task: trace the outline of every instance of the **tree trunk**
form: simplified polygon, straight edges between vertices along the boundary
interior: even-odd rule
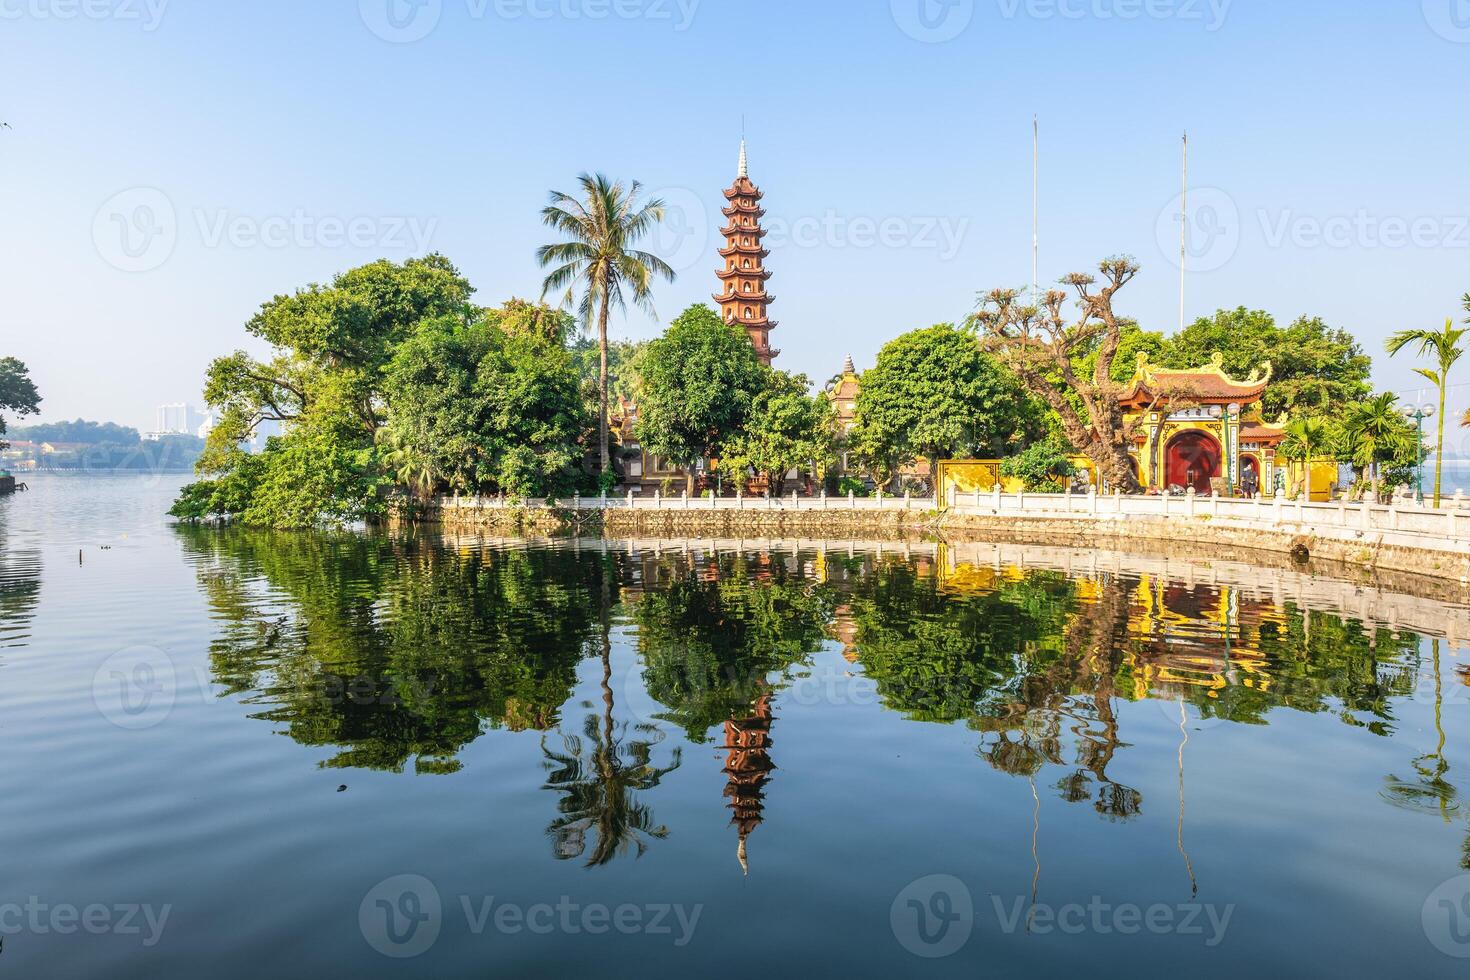
[[[1445,410],[1447,389],[1444,383],[1447,372],[1442,372],[1439,392],[1438,423],[1434,490],[1433,505],[1437,509],[1441,506],[1442,494],[1442,472]]]
[[[600,469],[599,478],[610,470],[609,440],[609,381],[608,358],[608,329],[610,297],[606,284],[604,285],[599,315],[598,332],[600,363],[599,388],[599,416],[598,420]]]

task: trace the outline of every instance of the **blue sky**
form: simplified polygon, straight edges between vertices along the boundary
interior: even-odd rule
[[[720,191],[733,180],[743,114],[754,177],[767,193],[781,365],[824,381],[850,352],[862,366],[897,333],[965,315],[981,289],[1030,281],[1030,119],[1042,121],[1042,277],[1045,282],[1119,252],[1137,256],[1145,268],[1118,305],[1153,330],[1176,328],[1180,133],[1191,132],[1193,268],[1187,292],[1190,317],[1242,304],[1286,319],[1313,313],[1354,332],[1374,356],[1380,386],[1424,398],[1407,357],[1389,361],[1381,340],[1396,328],[1440,325],[1470,288],[1470,143],[1462,113],[1470,81],[1470,2],[1456,0],[750,0],[255,0],[0,0],[0,154],[0,348],[27,361],[46,395],[45,418],[98,417],[150,428],[157,403],[196,398],[208,359],[249,343],[241,326],[262,301],[368,260],[442,250],[475,282],[483,303],[539,294],[540,206],[584,169],[640,180],[675,205],[675,228],[659,244],[682,272],[655,297],[662,322],[714,292]],[[637,312],[615,326],[623,336],[652,337],[660,325]],[[1470,405],[1470,361],[1455,401]]]

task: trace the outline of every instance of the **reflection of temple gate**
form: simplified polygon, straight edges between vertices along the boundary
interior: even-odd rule
[[[1197,493],[1208,494],[1211,490],[1210,478],[1222,475],[1220,466],[1222,457],[1220,444],[1211,436],[1201,431],[1193,430],[1182,433],[1168,442],[1165,453],[1166,486],[1193,487]]]

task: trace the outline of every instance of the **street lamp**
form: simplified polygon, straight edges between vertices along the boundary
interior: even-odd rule
[[[1238,454],[1238,449],[1231,435],[1232,418],[1236,421],[1238,427],[1241,405],[1237,403],[1231,403],[1227,408],[1225,420],[1225,433],[1227,465],[1228,495],[1233,498],[1235,494],[1235,471]]]
[[[1403,414],[1410,420],[1416,422],[1417,434],[1416,499],[1418,503],[1422,504],[1424,499],[1423,486],[1424,460],[1424,431],[1423,424],[1426,419],[1433,417],[1436,410],[1433,405],[1426,404],[1421,407],[1408,406],[1403,409]]]

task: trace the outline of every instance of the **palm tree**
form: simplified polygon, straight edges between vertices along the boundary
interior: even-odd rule
[[[1434,507],[1439,507],[1441,502],[1444,425],[1448,376],[1451,369],[1464,353],[1460,342],[1470,330],[1455,327],[1453,319],[1447,319],[1443,331],[1407,330],[1396,333],[1387,340],[1387,349],[1392,357],[1406,347],[1417,344],[1419,356],[1432,355],[1437,364],[1435,369],[1420,368],[1415,371],[1436,386],[1439,394],[1434,492]]]
[[[542,214],[544,223],[562,234],[566,240],[541,247],[536,254],[541,265],[554,267],[544,280],[542,299],[552,291],[565,291],[560,304],[568,309],[576,305],[585,330],[596,320],[600,357],[599,398],[599,459],[603,474],[610,470],[608,442],[608,321],[613,305],[625,310],[628,296],[640,308],[654,315],[650,288],[655,274],[673,282],[676,272],[658,256],[633,247],[665,217],[664,201],[656,199],[639,204],[641,185],[634,180],[628,187],[603,175],[579,175],[584,200],[555,190]],[[583,292],[580,304],[575,303],[577,290]]]
[[[441,475],[432,460],[419,451],[400,435],[385,427],[378,429],[375,435],[375,444],[383,450],[382,462],[397,483],[407,487],[425,499],[429,498],[441,479]]]
[[[1380,473],[1380,465],[1383,461],[1392,460],[1402,445],[1405,436],[1403,419],[1397,407],[1398,397],[1391,393],[1383,393],[1352,409],[1346,424],[1351,429],[1355,430],[1355,438],[1359,441],[1364,460],[1371,466],[1372,478],[1376,494]]]
[[[1311,465],[1314,450],[1319,450],[1324,446],[1330,435],[1328,423],[1324,419],[1313,417],[1305,417],[1293,421],[1286,427],[1286,437],[1279,452],[1287,458],[1303,461],[1305,491],[1309,500],[1311,492]]]

